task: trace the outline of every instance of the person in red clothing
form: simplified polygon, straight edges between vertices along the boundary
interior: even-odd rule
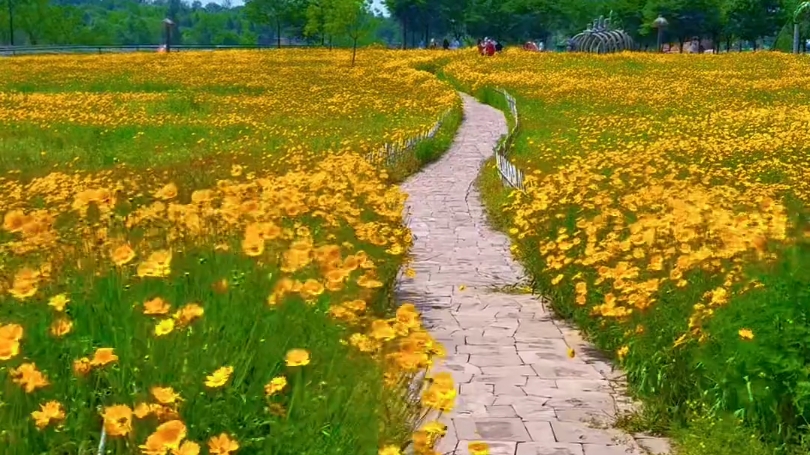
[[[492,40],[488,40],[485,42],[484,53],[487,56],[492,56],[495,54],[496,50],[495,44]]]

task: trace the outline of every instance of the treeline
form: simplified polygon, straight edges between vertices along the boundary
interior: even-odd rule
[[[668,21],[663,39],[682,43],[695,37],[706,38],[729,47],[734,43],[750,43],[754,48],[762,38],[777,38],[781,48],[789,48],[792,35],[793,14],[800,0],[383,0],[392,17],[384,17],[365,0],[247,0],[244,6],[232,6],[226,1],[222,4],[165,0],[0,0],[0,44],[73,44],[94,45],[159,44],[165,42],[164,17],[174,21],[171,38],[173,44],[227,45],[244,44],[277,45],[300,43],[323,45],[362,45],[376,42],[404,47],[415,47],[433,38],[490,36],[507,43],[518,43],[528,39],[545,41],[549,45],[559,44],[582,30],[599,15],[610,17],[614,27],[625,29],[641,46],[654,45],[658,37],[652,22],[661,15]],[[802,36],[807,34],[807,22],[801,21]]]
[[[195,1],[161,0],[0,0],[0,45],[43,45],[47,44],[66,45],[128,45],[163,44],[167,38],[163,20],[168,18],[174,22],[171,33],[171,43],[176,44],[219,45],[262,45],[320,43],[320,37],[305,35],[306,10],[301,11],[301,22],[297,19],[283,25],[280,37],[276,26],[261,16],[260,11],[242,6],[232,6],[227,0],[219,3]],[[395,42],[398,29],[393,20],[381,17],[365,7],[360,12],[364,16],[361,20],[343,15],[343,20],[354,19],[362,26],[358,39],[359,44]],[[351,40],[342,29],[333,31],[332,45],[351,45]]]
[[[469,35],[479,37],[488,35],[500,40],[514,43],[529,39],[539,39],[551,44],[561,45],[568,38],[584,30],[588,24],[600,16],[610,17],[613,26],[625,30],[642,46],[655,46],[658,37],[653,22],[661,15],[668,23],[663,32],[663,40],[683,43],[696,37],[708,39],[729,46],[733,43],[750,43],[754,48],[758,41],[764,38],[786,37],[788,44],[792,33],[793,13],[800,4],[799,0],[474,0],[385,0],[392,14],[397,20],[406,43],[411,45],[435,34]],[[806,34],[806,24],[802,24],[802,32]]]

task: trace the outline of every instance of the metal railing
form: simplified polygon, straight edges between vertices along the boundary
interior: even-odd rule
[[[144,44],[140,45],[47,45],[25,46],[0,46],[0,56],[55,54],[93,54],[116,53],[145,52],[156,52],[163,48],[163,44]],[[170,52],[196,51],[235,50],[274,49],[278,47],[275,43],[264,45],[208,45],[178,44],[170,46]],[[305,48],[310,46],[304,43],[296,43],[288,44],[284,43],[280,48]]]
[[[513,126],[494,148],[494,153],[498,169],[503,183],[521,191],[525,189],[524,182],[525,178],[524,173],[507,158],[507,154],[518,131],[519,125],[519,118],[517,104],[515,98],[503,89],[496,89],[497,92],[503,95],[508,105],[510,113],[513,119]]]

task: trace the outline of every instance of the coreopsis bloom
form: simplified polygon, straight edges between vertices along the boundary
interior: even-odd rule
[[[9,370],[14,383],[21,385],[26,393],[31,393],[37,389],[45,387],[49,384],[49,382],[43,373],[39,371],[34,363],[23,363],[17,368]]]
[[[212,388],[218,388],[224,386],[228,381],[233,372],[233,367],[229,366],[225,366],[218,369],[211,374],[206,377],[205,386]]]
[[[0,361],[9,360],[19,354],[20,341],[23,335],[23,327],[17,324],[7,324],[5,325],[0,325]]]
[[[171,309],[171,305],[160,297],[156,297],[152,299],[144,302],[144,308],[143,313],[146,315],[164,315],[168,313]]]
[[[59,318],[52,323],[50,327],[50,333],[54,336],[61,337],[67,334],[72,330],[73,324],[71,320],[66,318]]]
[[[31,415],[38,429],[43,429],[48,426],[52,422],[57,422],[62,421],[65,417],[65,413],[61,404],[57,401],[51,401],[40,405],[40,410],[31,412]]]
[[[146,453],[165,453],[169,450],[178,450],[182,441],[187,435],[187,429],[185,424],[179,420],[170,420],[158,426],[156,430],[148,437],[144,445],[139,447]]]
[[[65,307],[71,300],[64,294],[59,294],[54,296],[49,299],[48,305],[54,308],[58,312],[64,311]]]
[[[95,352],[93,357],[90,361],[90,365],[95,367],[99,366],[103,366],[118,361],[118,356],[114,354],[114,348],[98,348]]]
[[[285,358],[286,365],[291,367],[300,366],[307,366],[310,362],[310,356],[309,352],[303,349],[293,349],[288,351]]]
[[[110,436],[125,436],[132,431],[132,421],[133,411],[128,405],[113,405],[105,408],[102,415],[106,432]]]
[[[156,336],[162,336],[166,335],[170,333],[174,330],[175,326],[175,319],[166,319],[159,322],[155,327],[154,332]]]
[[[234,440],[229,437],[226,433],[223,433],[218,436],[213,437],[208,441],[209,453],[212,455],[229,455],[239,449],[239,444]]]
[[[169,387],[153,387],[150,391],[152,395],[159,403],[164,404],[172,404],[178,401],[182,400],[179,394],[175,392],[173,388]]]
[[[136,255],[134,250],[127,244],[123,244],[113,249],[110,254],[112,260],[115,265],[120,267],[125,265],[130,262],[134,259]]]
[[[287,381],[284,376],[280,376],[272,379],[269,383],[265,385],[265,392],[267,396],[271,396],[283,390],[287,385]]]

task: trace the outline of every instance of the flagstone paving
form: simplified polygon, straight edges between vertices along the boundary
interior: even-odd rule
[[[399,287],[399,299],[417,304],[431,333],[446,346],[448,355],[441,369],[452,372],[460,392],[454,411],[442,418],[449,430],[438,451],[466,455],[469,441],[488,441],[492,455],[610,455],[643,454],[639,442],[665,454],[668,450],[666,440],[651,438],[638,440],[609,426],[618,410],[627,409],[632,405],[621,393],[621,377],[578,336],[576,331],[555,320],[536,296],[505,293],[497,290],[520,282],[524,277],[522,267],[510,257],[508,237],[488,227],[475,183],[480,168],[501,135],[506,133],[506,122],[502,113],[463,94],[465,118],[446,156],[406,182],[408,221],[415,238],[413,251],[415,278],[402,278]],[[567,355],[569,347],[576,351],[574,359]]]

